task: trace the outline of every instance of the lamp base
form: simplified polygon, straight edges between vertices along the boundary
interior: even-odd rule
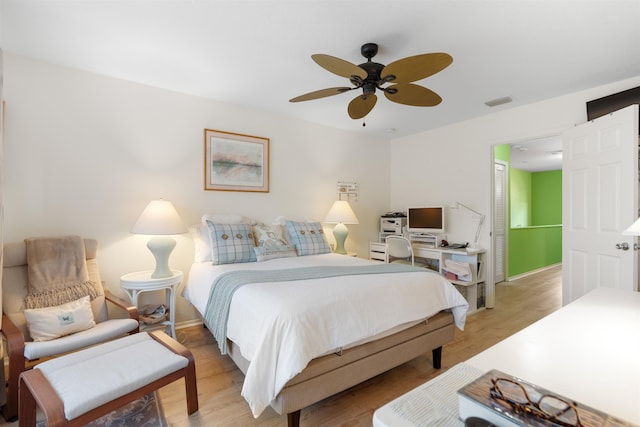
[[[156,261],[156,266],[154,271],[151,275],[151,278],[164,278],[169,277],[173,274],[168,264],[169,257],[176,245],[176,242],[174,238],[166,236],[154,236],[148,241],[147,246],[153,255]]]
[[[342,254],[347,254],[344,246],[346,239],[348,235],[348,228],[342,223],[338,223],[333,230],[333,234],[336,241],[336,246],[335,253]]]

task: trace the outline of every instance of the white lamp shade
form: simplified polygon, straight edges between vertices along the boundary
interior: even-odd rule
[[[167,235],[182,234],[188,231],[182,222],[175,208],[171,202],[166,200],[161,199],[151,201],[143,211],[130,231],[135,234],[152,235]]]
[[[324,220],[325,223],[359,224],[359,222],[347,200],[339,200],[335,201],[327,215]]]
[[[626,235],[640,236],[640,218],[637,220],[621,234]]]

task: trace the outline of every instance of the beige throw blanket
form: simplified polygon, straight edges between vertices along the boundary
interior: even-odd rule
[[[101,293],[95,282],[90,281],[86,261],[84,242],[80,236],[65,236],[52,238],[33,238],[25,239],[27,252],[29,293],[25,299],[25,308],[39,308],[60,305],[89,295],[92,300]]]

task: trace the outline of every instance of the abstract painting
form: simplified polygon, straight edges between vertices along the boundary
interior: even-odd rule
[[[269,138],[225,132],[205,128],[205,190],[232,191],[269,192]]]

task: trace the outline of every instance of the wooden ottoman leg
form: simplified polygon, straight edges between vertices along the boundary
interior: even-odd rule
[[[161,331],[155,331],[148,334],[154,339],[175,353],[188,359],[188,365],[184,368],[185,378],[185,386],[188,414],[190,415],[198,410],[197,379],[196,381],[195,362],[192,354],[187,348],[177,341],[173,339],[165,333]]]
[[[63,403],[54,389],[39,369],[31,369],[33,370],[23,372],[20,376],[19,391],[19,426],[34,427],[36,424],[36,411],[38,405],[45,415],[48,427],[55,427],[67,424],[65,416]]]
[[[188,414],[190,415],[197,411],[199,406],[198,400],[197,385],[195,368],[195,364],[193,358],[189,359],[189,363],[185,369],[185,389],[186,393],[187,405]]]

